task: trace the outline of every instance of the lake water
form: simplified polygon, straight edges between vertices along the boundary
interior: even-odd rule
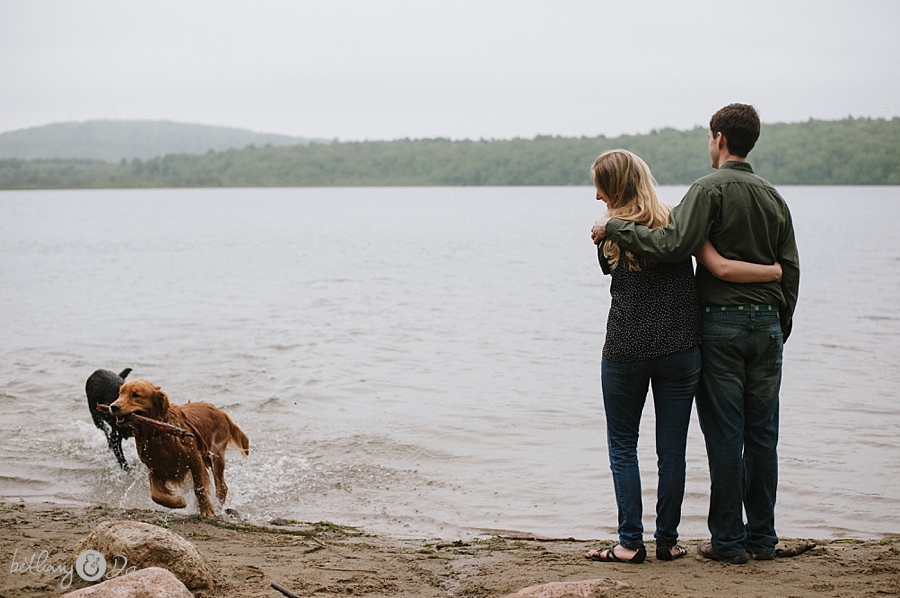
[[[249,459],[229,452],[227,505],[255,522],[280,517],[363,526],[368,531],[408,537],[463,538],[502,531],[588,538],[614,538],[617,515],[606,450],[598,368],[609,302],[608,279],[600,274],[588,229],[602,210],[590,187],[535,188],[416,188],[124,190],[0,192],[0,500],[152,508],[146,474],[129,439],[125,454],[136,467],[122,472],[88,414],[83,385],[93,370],[134,368],[131,376],[159,383],[174,403],[205,399],[228,411],[252,440]],[[900,532],[897,498],[900,494],[900,322],[899,187],[783,187],[794,217],[801,255],[801,290],[794,330],[785,350],[777,526],[782,537],[873,537]],[[681,530],[684,538],[705,538],[709,472],[695,413],[689,437],[687,493]],[[652,535],[656,484],[652,408],[646,408],[640,450],[648,540]],[[685,187],[662,187],[664,200],[677,204]]]

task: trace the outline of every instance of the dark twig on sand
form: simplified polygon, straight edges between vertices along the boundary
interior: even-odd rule
[[[550,537],[530,536],[497,536],[504,540],[521,541],[550,542],[564,542],[585,543],[590,542],[593,540],[577,539],[573,537],[561,538]]]
[[[577,539],[572,537],[562,538],[534,536],[502,536],[494,536],[502,540],[515,541],[552,542],[562,542],[585,543],[593,541],[591,540]],[[434,546],[437,549],[467,547],[470,544],[461,540],[440,543]]]
[[[271,586],[274,589],[280,592],[285,596],[289,598],[302,598],[301,596],[275,583],[272,583]]]
[[[434,547],[437,549],[451,548],[458,547],[465,547],[470,546],[470,544],[461,540],[457,540],[455,541],[439,543]]]

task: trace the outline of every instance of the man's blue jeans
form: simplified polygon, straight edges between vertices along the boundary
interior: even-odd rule
[[[704,312],[701,326],[703,367],[697,398],[698,416],[706,441],[711,483],[711,491],[708,524],[714,548],[725,557],[740,555],[748,549],[755,553],[773,553],[777,540],[774,524],[774,510],[778,477],[777,448],[779,425],[779,394],[782,372],[783,336],[777,312]],[[744,524],[743,511],[748,519]]]
[[[619,543],[624,547],[636,550],[643,545],[641,484],[637,453],[640,420],[648,389],[652,385],[656,418],[656,446],[658,462],[657,516],[655,538],[660,545],[675,546],[678,537],[677,528],[680,522],[685,483],[685,458],[686,440],[693,400],[700,374],[700,352],[698,346],[668,355],[634,362],[616,362],[603,359],[601,366],[602,389],[606,419],[610,466],[612,472],[618,509],[618,525]]]

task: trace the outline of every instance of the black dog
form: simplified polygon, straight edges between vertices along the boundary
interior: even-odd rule
[[[129,468],[122,451],[122,440],[132,437],[132,431],[130,427],[118,426],[114,416],[107,413],[98,412],[96,408],[97,404],[110,405],[118,399],[120,387],[124,384],[124,380],[132,370],[126,367],[120,374],[101,369],[96,371],[88,378],[85,388],[89,407],[94,424],[106,435],[109,447],[113,452],[121,468],[127,472]]]

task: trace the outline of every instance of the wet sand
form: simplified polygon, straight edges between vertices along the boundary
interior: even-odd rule
[[[0,506],[0,553],[4,560],[0,577],[0,598],[61,596],[59,573],[14,571],[13,563],[48,550],[47,564],[75,563],[74,547],[101,521],[129,519],[163,526],[192,542],[215,570],[216,590],[197,594],[202,597],[280,598],[281,594],[271,587],[274,582],[302,596],[335,596],[500,597],[528,586],[552,582],[607,578],[627,583],[629,587],[604,594],[624,598],[730,596],[737,598],[831,596],[879,597],[900,595],[900,536],[868,541],[854,539],[818,541],[816,547],[796,557],[732,566],[706,560],[696,554],[696,540],[685,541],[690,554],[674,562],[657,562],[653,544],[648,544],[649,560],[642,565],[595,563],[583,558],[588,549],[610,543],[608,539],[593,541],[536,541],[497,536],[458,544],[451,539],[407,539],[370,535],[361,530],[325,522],[316,524],[279,520],[260,527],[229,516],[212,520],[148,510],[124,510],[105,507],[73,508],[50,505],[7,504]],[[76,577],[68,591],[90,585]],[[789,547],[801,539],[785,539],[780,546]]]

